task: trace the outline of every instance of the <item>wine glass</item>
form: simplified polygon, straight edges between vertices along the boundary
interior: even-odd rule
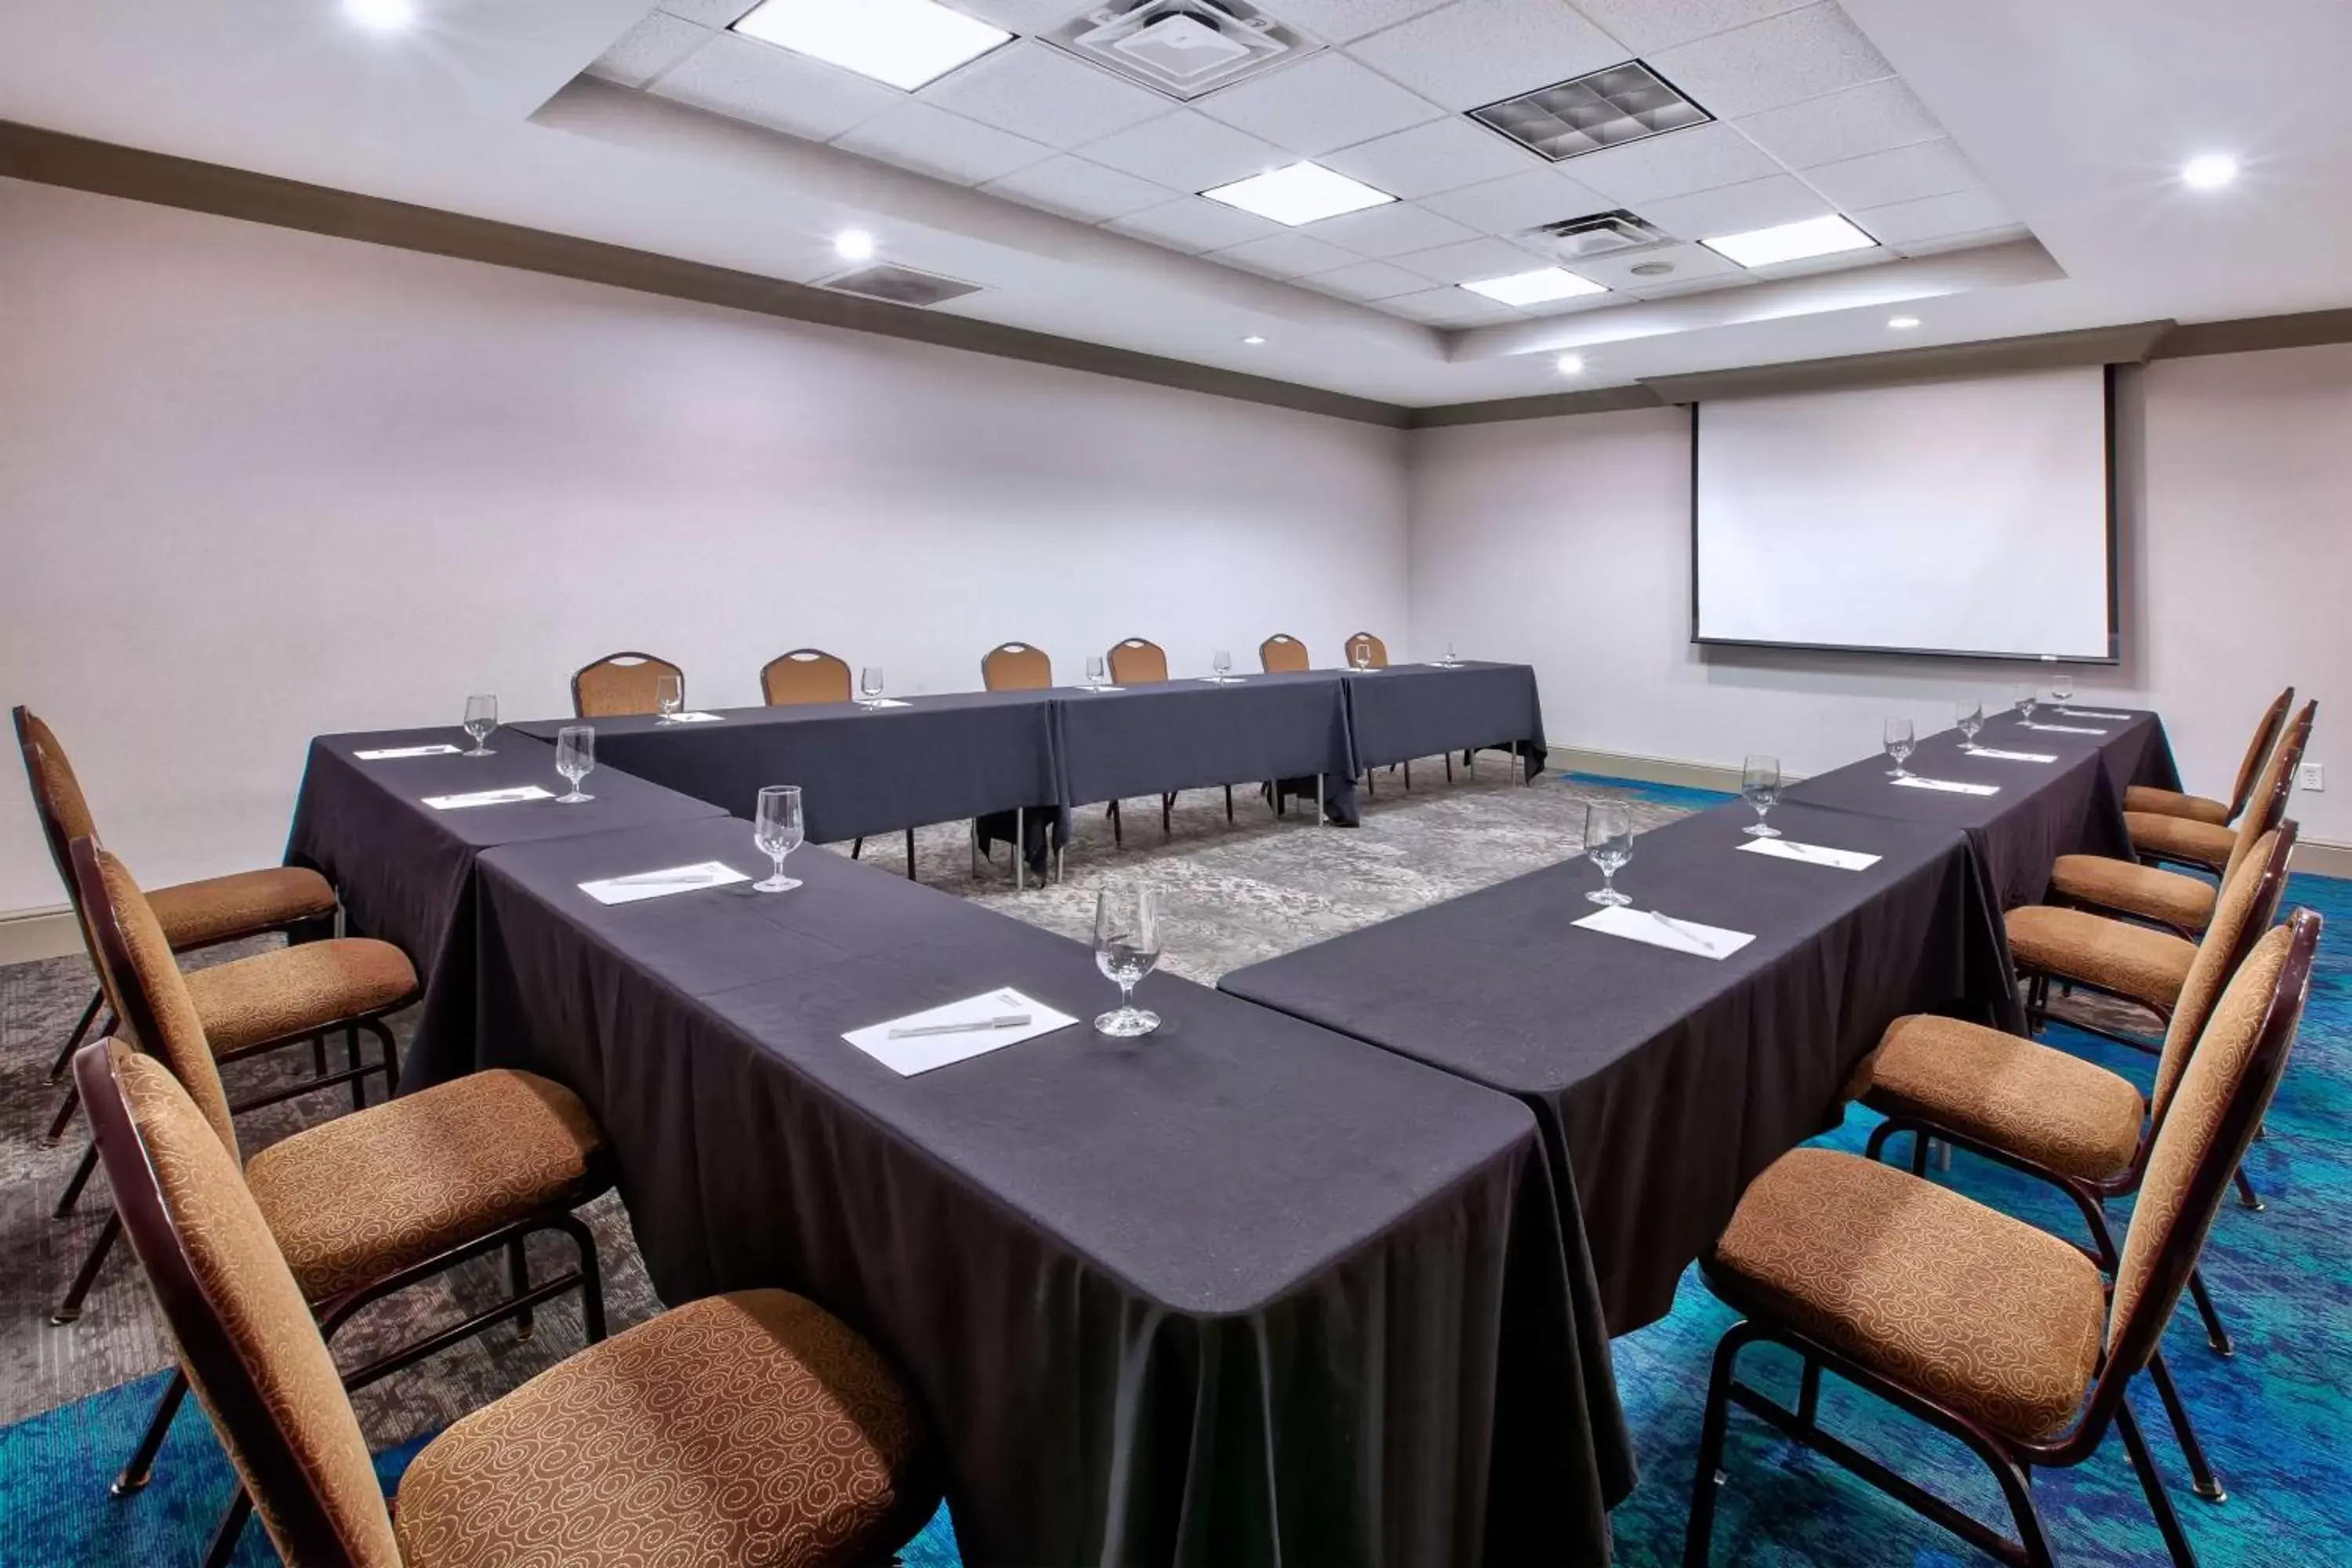
[[[1106,682],[1107,661],[1103,656],[1089,656],[1086,661],[1086,679],[1089,689],[1098,690]]]
[[[2074,687],[2070,672],[2062,672],[2055,677],[2052,684],[2051,694],[2053,703],[2063,705],[2070,701],[2074,694]]]
[[[1103,973],[1121,988],[1120,1007],[1097,1016],[1093,1025],[1099,1033],[1115,1037],[1132,1037],[1153,1032],[1161,1022],[1154,1013],[1133,1006],[1133,988],[1155,968],[1161,952],[1156,894],[1149,886],[1128,889],[1106,888],[1098,892],[1094,945],[1097,963]]]
[[[570,792],[557,799],[560,804],[583,804],[595,798],[580,791],[580,782],[594,768],[594,731],[592,726],[577,725],[561,728],[557,741],[556,771],[570,782]]]
[[[1213,669],[1218,683],[1223,683],[1228,679],[1232,665],[1232,657],[1229,650],[1218,649],[1213,655]]]
[[[878,708],[885,691],[885,673],[882,667],[862,667],[860,679],[861,704],[870,710]]]
[[[1978,751],[1974,740],[1983,727],[1984,716],[1981,702],[1977,702],[1957,710],[1956,725],[1964,737],[1963,752],[1972,754]]]
[[[1781,782],[1780,763],[1775,756],[1750,753],[1743,760],[1741,794],[1757,813],[1759,821],[1742,831],[1748,836],[1769,838],[1781,836],[1765,823],[1766,815],[1777,802]]]
[[[1454,643],[1449,641],[1444,644],[1442,663],[1445,668],[1452,668],[1458,662]]]
[[[1349,653],[1355,669],[1360,674],[1370,670],[1372,651],[1369,639],[1358,638],[1350,646]]]
[[[786,858],[805,840],[801,790],[797,785],[763,786],[757,796],[754,844],[772,859],[774,868],[772,876],[753,884],[755,892],[780,892],[802,886],[801,880],[785,877],[783,869]]]
[[[1623,906],[1633,902],[1629,896],[1613,889],[1613,875],[1631,860],[1634,836],[1629,805],[1623,802],[1592,801],[1586,804],[1583,842],[1585,853],[1603,872],[1604,888],[1587,893],[1589,901],[1610,906]]]
[[[683,689],[682,676],[676,674],[658,674],[656,678],[656,707],[658,724],[669,724],[683,707]]]
[[[463,754],[477,757],[494,755],[495,752],[486,747],[486,741],[498,726],[498,706],[495,695],[485,694],[467,696],[465,706],[464,731],[474,742],[473,749]]]
[[[2014,706],[2021,717],[2021,723],[2032,728],[2034,711],[2038,702],[2038,692],[2032,684],[2020,684],[2014,688]]]
[[[1914,724],[1909,718],[1890,718],[1885,721],[1884,730],[1884,746],[1886,753],[1896,764],[1888,775],[1898,779],[1909,776],[1904,764],[1915,747]]]

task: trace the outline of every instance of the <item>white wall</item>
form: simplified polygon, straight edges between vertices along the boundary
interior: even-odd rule
[[[898,692],[977,688],[979,655],[1012,637],[1045,646],[1066,679],[1119,636],[1151,636],[1183,671],[1226,647],[1246,667],[1263,636],[1287,629],[1326,659],[1360,626],[1402,634],[1406,608],[1403,436],[1395,431],[0,179],[0,699],[42,711],[72,751],[109,840],[152,883],[277,860],[307,740],[314,731],[455,721],[468,691],[495,690],[509,718],[567,712],[569,671],[606,650],[644,647],[682,663],[695,706],[753,703],[761,662],[803,643],[886,667]],[[13,758],[0,774],[0,914],[61,903]]]
[[[1694,647],[1689,639],[1689,449],[1685,410],[1652,410],[1433,429],[1412,436],[1411,624],[1416,647],[1451,637],[1463,654],[1530,660],[1538,667],[1554,746],[1735,768],[1748,751],[1775,752],[1791,773],[1821,771],[1873,749],[1890,713],[1944,727],[1957,698],[2002,698],[2032,665]],[[2278,687],[2291,681],[2323,703],[2310,759],[2325,763],[2344,723],[2342,678],[2352,666],[2352,619],[2345,601],[2352,544],[2342,520],[2352,480],[2352,346],[2158,362],[2120,386],[2118,459],[2125,660],[2117,668],[2075,668],[2078,697],[2147,704],[2163,712],[2189,786],[2211,795],[2227,792],[2252,723]],[[2335,773],[2333,791],[2296,797],[2306,836],[2352,844],[2352,773]]]

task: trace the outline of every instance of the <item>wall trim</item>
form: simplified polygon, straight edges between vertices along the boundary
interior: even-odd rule
[[[0,966],[83,952],[83,942],[69,909],[61,907],[0,916]]]
[[[1774,394],[1838,389],[1976,375],[2143,362],[2175,325],[2168,320],[1817,359],[1800,363],[1650,378],[1642,383],[1662,401],[1679,405]]]
[[[1549,769],[1636,780],[1642,782],[1738,795],[1742,776],[1738,768],[1633,754],[1591,751],[1553,745],[1547,750],[1547,764]]]
[[[2352,342],[2352,308],[2178,325],[2158,344],[2150,357],[2160,359],[2307,347]]]

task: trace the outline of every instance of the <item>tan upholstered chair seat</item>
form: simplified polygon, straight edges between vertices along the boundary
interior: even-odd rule
[[[247,1163],[246,1179],[305,1295],[315,1301],[394,1272],[551,1205],[564,1205],[591,1187],[590,1168],[602,1136],[585,1107],[563,1087],[529,1073],[497,1069],[479,1072],[307,1130],[259,1152]]]
[[[2228,863],[2237,835],[2228,827],[2194,819],[2155,813],[2126,811],[2126,821],[2132,846],[2140,853],[2168,856],[2217,868]]]
[[[698,1300],[592,1347],[453,1425],[415,1458],[399,1486],[394,1518],[405,1568],[593,1568],[597,1564],[843,1564],[882,1562],[934,1509],[939,1495],[922,1458],[924,1424],[908,1390],[869,1344],[808,1300],[779,1290],[756,1290]]]
[[[2071,1175],[2095,1182],[2112,1177],[2128,1168],[2137,1150],[2144,1113],[2141,1095],[2127,1080],[2076,1057],[1999,1030],[1935,1016],[1914,1016],[1891,1025],[1873,1058],[1865,1104],[1888,1115],[1912,1114]]]
[[[320,873],[302,868],[278,867],[224,876],[158,889],[147,896],[173,951],[183,951],[332,914],[337,907],[335,891]]]
[[[2106,857],[2066,854],[2055,860],[2053,889],[2068,899],[2153,920],[2188,931],[2201,931],[2210,919],[2218,891],[2214,885],[2199,879]]]
[[[1711,1258],[1711,1269],[1736,1294],[1875,1372],[1920,1389],[2001,1432],[2029,1440],[2053,1433],[2074,1418],[2097,1365],[2106,1310],[2100,1273],[2089,1258],[2053,1236],[1894,1168],[1833,1151],[1801,1147],[1781,1157],[1748,1187]]]
[[[2176,1004],[2194,960],[2196,945],[2179,937],[2079,910],[2052,906],[2029,906],[2010,911],[2004,918],[2012,955],[2019,968],[2087,983],[2168,1014]]]
[[[2143,813],[2187,818],[2219,826],[2228,824],[2231,815],[2228,804],[2204,797],[2142,785],[2133,785],[2126,788],[2123,805],[2126,813]]]
[[[186,985],[214,1053],[221,1056],[262,1041],[299,1035],[341,1019],[374,1013],[396,1005],[419,990],[415,967],[396,946],[373,939],[341,938],[296,945],[188,973]]]

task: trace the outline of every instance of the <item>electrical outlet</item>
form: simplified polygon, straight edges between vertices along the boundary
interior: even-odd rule
[[[2304,762],[2299,766],[2299,786],[2305,790],[2314,792],[2324,792],[2324,769],[2321,763],[2315,762]]]

